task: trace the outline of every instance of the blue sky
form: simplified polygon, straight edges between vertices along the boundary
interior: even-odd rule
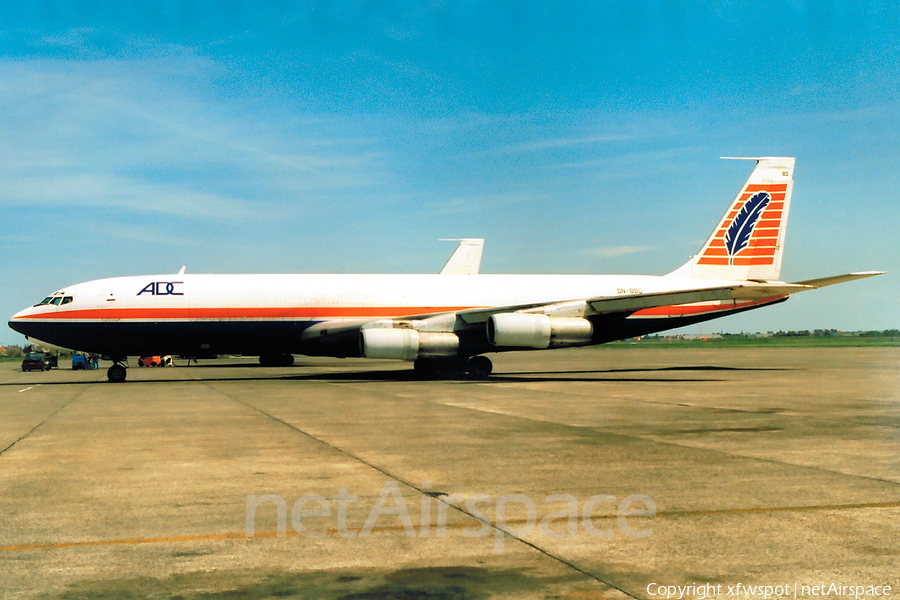
[[[176,272],[183,265],[193,272],[437,272],[454,247],[439,238],[486,237],[483,272],[666,273],[697,251],[753,165],[718,156],[796,155],[795,190],[782,277],[795,280],[868,269],[890,270],[890,275],[800,295],[783,305],[705,324],[703,331],[827,328],[876,329],[900,327],[900,202],[900,9],[895,2],[666,2],[658,1],[326,2],[52,1],[6,4],[0,8],[0,309],[8,315],[71,283],[109,276]],[[19,343],[22,338],[6,328],[0,343]]]

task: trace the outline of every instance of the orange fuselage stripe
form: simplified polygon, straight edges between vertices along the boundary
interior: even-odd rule
[[[46,321],[123,321],[212,320],[294,319],[369,318],[395,318],[404,316],[459,312],[473,307],[358,307],[258,307],[214,308],[110,308],[73,310],[21,316],[17,318]],[[731,310],[742,307],[770,302],[782,297],[775,297],[757,300],[737,301],[732,304],[700,305],[673,305],[644,309],[634,312],[633,316],[672,316],[691,315]]]
[[[359,306],[337,307],[322,306],[316,307],[190,307],[164,308],[153,307],[145,308],[110,308],[65,310],[21,316],[17,319],[52,320],[64,321],[75,320],[135,320],[254,319],[292,318],[299,319],[332,318],[366,318],[389,317],[393,318],[414,315],[456,312],[469,309],[474,307],[371,307]]]

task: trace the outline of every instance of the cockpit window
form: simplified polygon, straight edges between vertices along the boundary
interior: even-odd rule
[[[66,304],[73,301],[73,296],[64,296],[64,292],[57,292],[52,295],[45,298],[39,303],[33,306],[41,306],[51,304],[58,306],[62,304]]]

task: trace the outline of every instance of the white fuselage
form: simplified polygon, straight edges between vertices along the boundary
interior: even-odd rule
[[[68,286],[57,294],[72,299],[63,305],[46,304],[29,308],[14,315],[13,322],[61,321],[184,320],[285,319],[314,320],[344,318],[398,317],[462,310],[467,308],[562,302],[571,300],[719,286],[722,282],[651,276],[623,275],[468,275],[403,274],[389,275],[352,274],[293,274],[223,275],[183,274],[109,278]]]
[[[222,353],[260,354],[270,347],[282,352],[351,355],[354,342],[345,340],[338,347],[307,348],[300,342],[304,331],[313,325],[381,319],[426,318],[433,315],[459,313],[469,309],[543,304],[718,286],[723,282],[672,277],[625,275],[487,275],[407,274],[385,275],[357,274],[266,274],[232,275],[181,274],[111,278],[72,285],[56,293],[50,302],[23,310],[12,317],[9,326],[27,335],[64,347],[112,355],[171,353],[175,354]],[[654,319],[653,331],[683,324],[683,309],[670,314],[657,309],[636,312],[631,319]],[[718,317],[748,304],[706,302],[698,312]],[[621,337],[616,329],[601,341]],[[620,334],[629,337],[631,328]]]

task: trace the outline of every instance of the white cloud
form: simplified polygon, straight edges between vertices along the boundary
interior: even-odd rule
[[[599,247],[584,249],[582,253],[595,258],[605,258],[616,257],[631,254],[639,253],[655,249],[651,246],[632,246],[624,245],[622,246],[613,246]]]
[[[524,152],[555,148],[579,146],[608,143],[612,142],[627,141],[634,138],[630,135],[607,135],[603,136],[599,136],[542,140],[516,146],[509,150],[519,152]]]
[[[22,207],[64,202],[68,205],[106,207],[119,211],[149,213],[213,221],[240,221],[261,213],[270,217],[280,211],[296,212],[312,206],[325,206],[321,193],[361,186],[383,184],[386,175],[381,166],[385,151],[376,147],[378,142],[354,132],[342,142],[340,124],[256,114],[249,106],[253,99],[218,95],[215,79],[221,69],[204,58],[185,55],[128,61],[106,60],[65,61],[43,60],[0,62],[0,174],[0,205]]]
[[[534,200],[535,196],[528,194],[507,194],[497,193],[455,197],[440,201],[431,205],[437,212],[477,214],[498,209],[503,210],[512,210],[511,206],[526,204]]]
[[[0,196],[0,204],[18,206],[50,206],[65,207],[74,206],[101,207],[147,213],[158,213],[217,221],[245,218],[252,214],[251,206],[247,203],[220,195],[206,194],[181,186],[93,173],[69,175],[49,173],[41,177],[12,177]]]

